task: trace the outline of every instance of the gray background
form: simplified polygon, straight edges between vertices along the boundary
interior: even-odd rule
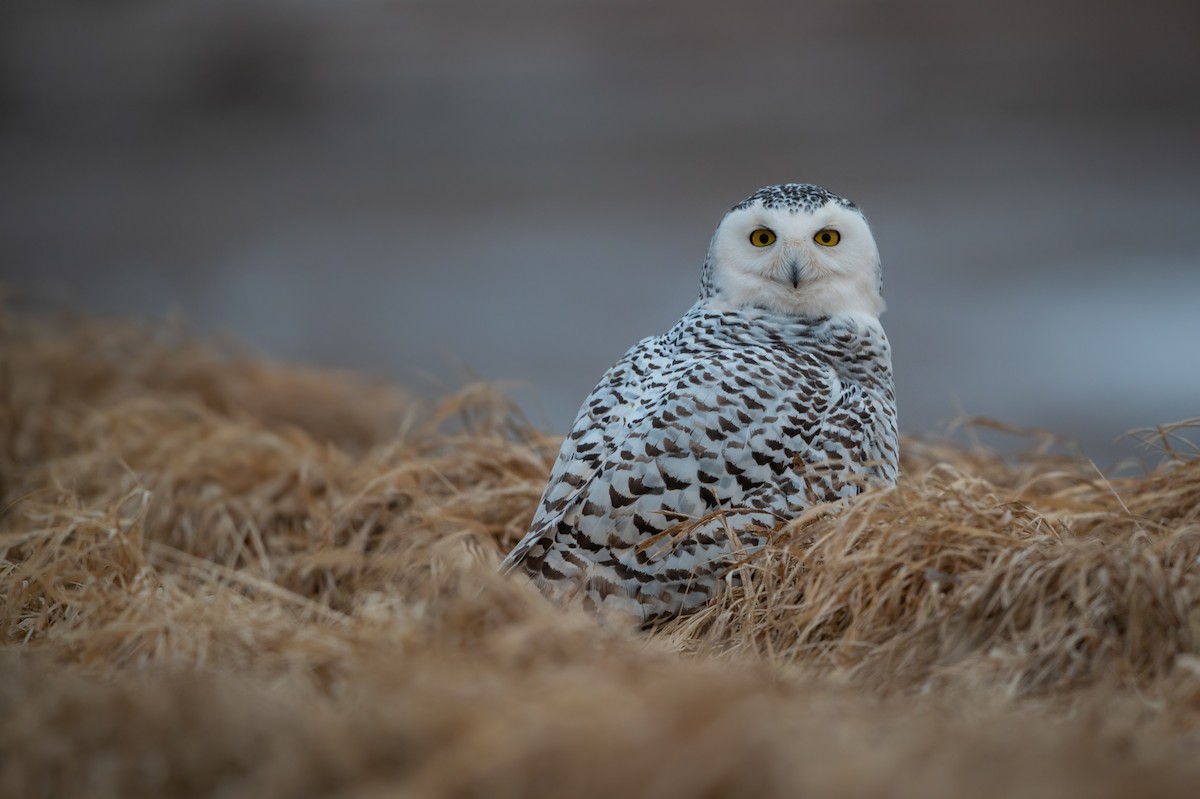
[[[201,328],[227,331],[271,356],[367,371],[426,392],[476,376],[504,380],[535,422],[561,432],[602,371],[638,338],[667,329],[693,301],[706,242],[725,209],[764,183],[815,181],[854,199],[867,213],[881,247],[903,429],[929,433],[962,413],[1066,433],[1103,465],[1140,449],[1113,440],[1125,430],[1200,415],[1200,195],[1200,5],[1191,0],[965,3],[960,0],[801,2],[283,2],[239,0],[9,3],[0,6],[0,277],[13,306],[70,307],[155,317],[175,308]]]

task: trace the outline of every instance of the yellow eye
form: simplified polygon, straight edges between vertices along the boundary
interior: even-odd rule
[[[815,234],[814,239],[817,243],[823,246],[830,247],[834,246],[840,242],[840,235],[838,231],[831,229],[824,229],[819,231]]]
[[[757,247],[767,247],[776,241],[776,234],[768,228],[760,228],[753,231],[750,235],[750,240],[753,245]]]

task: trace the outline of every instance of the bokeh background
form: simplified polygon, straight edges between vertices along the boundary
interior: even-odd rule
[[[1104,465],[1139,450],[1121,432],[1200,415],[1200,5],[1193,0],[964,3],[959,0],[799,2],[555,2],[307,0],[60,0],[54,3],[9,0],[0,6],[0,274],[10,307],[63,307],[155,318],[177,311],[201,329],[227,331],[270,356],[365,371],[427,392],[477,376],[503,381],[537,424],[562,432],[601,372],[638,338],[667,329],[691,303],[708,238],[725,209],[764,183],[818,182],[857,201],[872,222],[883,256],[903,429],[933,432],[963,413],[1057,430]]]

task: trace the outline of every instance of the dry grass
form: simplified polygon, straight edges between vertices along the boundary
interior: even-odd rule
[[[533,430],[487,386],[472,386],[432,408],[355,376],[269,365],[231,349],[198,345],[184,332],[85,320],[0,319],[0,669],[0,794],[15,796],[780,796],[1195,796],[1200,767],[1200,459],[1175,452],[1145,475],[1107,479],[1087,462],[1043,455],[1015,462],[951,445],[907,441],[902,483],[836,514],[817,512],[788,526],[768,552],[744,566],[744,584],[704,611],[645,635],[599,623],[577,611],[552,607],[520,580],[499,578],[494,567],[530,518],[558,441]]]

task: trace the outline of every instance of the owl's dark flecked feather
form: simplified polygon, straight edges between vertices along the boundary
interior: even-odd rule
[[[737,210],[759,204],[765,209],[783,208],[793,211],[801,211],[810,213],[832,201],[843,208],[852,209],[858,208],[853,202],[814,184],[796,183],[769,186],[762,188],[735,206],[730,210]]]

